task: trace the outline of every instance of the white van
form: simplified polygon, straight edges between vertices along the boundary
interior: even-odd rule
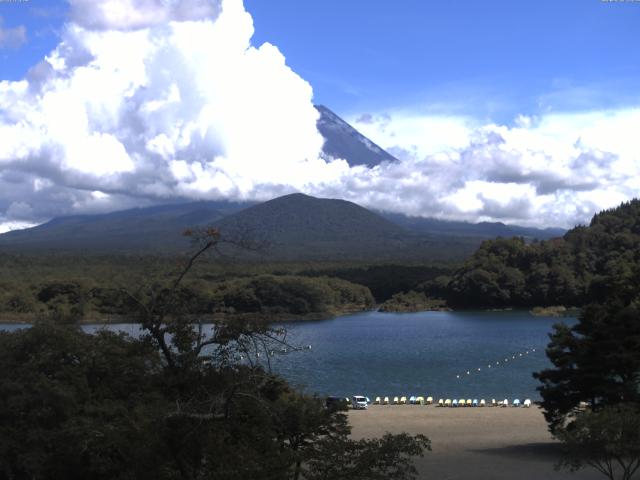
[[[367,409],[368,407],[369,400],[367,397],[361,396],[352,396],[351,398],[352,408],[355,409]]]

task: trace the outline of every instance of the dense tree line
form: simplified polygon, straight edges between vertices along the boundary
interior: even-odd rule
[[[394,295],[415,290],[423,291],[425,282],[434,282],[437,278],[452,274],[456,264],[422,264],[412,265],[390,264],[368,265],[351,266],[347,265],[335,266],[329,268],[318,265],[313,268],[308,268],[300,271],[299,274],[313,277],[326,275],[339,278],[368,287],[377,302],[382,303],[389,299]]]
[[[224,280],[211,280],[197,279],[186,283],[173,295],[180,295],[184,301],[189,301],[197,314],[255,314],[274,319],[313,316],[323,316],[367,309],[373,307],[374,299],[366,287],[335,278],[282,275],[258,275]],[[130,315],[131,310],[131,299],[127,292],[136,288],[129,281],[122,282],[122,286],[110,285],[107,280],[103,285],[94,280],[70,280],[39,282],[23,285],[12,283],[0,284],[0,312],[26,319],[45,317],[61,322],[92,321]],[[154,281],[159,285],[163,282],[161,276]]]
[[[272,317],[279,314],[290,315],[305,315],[317,313],[335,313],[364,310],[373,307],[374,300],[368,288],[336,278],[326,277],[314,277],[261,275],[261,276],[232,280],[217,285],[214,294],[226,312],[259,313]]]
[[[626,288],[610,289],[606,299],[591,303],[583,308],[578,323],[570,327],[563,324],[555,325],[546,353],[554,367],[533,374],[541,383],[542,406],[551,432],[564,443],[565,455],[560,465],[573,471],[590,465],[609,479],[631,480],[640,467],[640,292],[640,278],[627,278]],[[611,278],[606,284],[617,285],[620,278]]]
[[[275,318],[318,318],[336,313],[372,308],[374,303],[381,304],[395,295],[416,290],[428,296],[436,295],[443,298],[444,294],[433,289],[431,285],[438,285],[454,271],[455,265],[439,264],[381,264],[308,262],[304,263],[256,263],[234,262],[226,257],[214,262],[205,259],[194,266],[189,281],[184,284],[184,292],[203,307],[202,313],[216,311],[258,314]],[[122,291],[150,281],[163,282],[180,261],[179,257],[107,255],[77,255],[55,254],[27,255],[0,253],[0,314],[5,320],[30,321],[37,317],[47,317],[67,321],[104,321],[126,313],[129,307]]]
[[[581,306],[593,301],[604,301],[611,291],[620,292],[630,288],[632,278],[637,277],[640,271],[640,200],[633,200],[613,209],[596,214],[589,225],[574,228],[561,238],[538,242],[528,243],[520,238],[505,239],[501,238],[484,242],[475,254],[453,276],[449,282],[444,293],[449,304],[458,307],[524,307],[558,305]]]
[[[584,281],[580,287],[584,293],[583,306],[578,322],[571,326],[558,324],[551,335],[547,353],[553,367],[533,374],[541,383],[542,406],[551,431],[566,446],[566,455],[560,465],[575,470],[589,465],[610,479],[631,480],[640,468],[640,203],[636,200],[595,216],[590,226],[574,229],[565,236],[563,246],[570,254],[562,254],[571,261],[573,274]]]
[[[455,269],[455,265],[343,264],[306,263],[246,264],[204,262],[194,267],[193,280],[184,286],[184,295],[190,295],[204,310],[287,316],[325,315],[371,306],[370,294],[359,286],[366,286],[376,303],[383,303],[395,295],[404,295],[402,302],[389,302],[389,310],[396,304],[403,308],[419,309],[426,304],[423,299],[444,299],[452,308],[525,308],[559,305],[582,306],[594,300],[603,301],[609,291],[628,288],[628,280],[638,275],[640,267],[640,201],[635,200],[594,216],[589,226],[576,227],[560,238],[544,241],[528,242],[521,238],[500,238],[484,242],[462,267]],[[135,257],[113,256],[82,257],[59,255],[31,256],[0,254],[0,312],[17,315],[32,314],[73,319],[122,314],[128,307],[119,290],[153,278],[163,280],[176,262],[176,258],[145,256]]]
[[[198,304],[182,288],[193,261],[218,242],[217,231],[211,231],[186,266],[172,279],[147,282],[125,292],[131,316],[139,322],[145,334],[138,338],[101,330],[94,334],[83,333],[77,326],[45,322],[13,332],[0,332],[0,480],[142,479],[177,480],[213,479],[318,480],[412,479],[417,474],[411,458],[422,455],[431,445],[424,435],[385,435],[379,439],[352,440],[345,412],[338,406],[329,408],[318,398],[297,392],[261,362],[260,352],[286,343],[284,332],[260,321],[243,319],[218,319],[211,327],[204,327]]]

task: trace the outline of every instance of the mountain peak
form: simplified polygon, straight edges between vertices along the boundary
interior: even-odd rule
[[[316,127],[325,139],[323,153],[329,157],[345,159],[351,166],[362,165],[373,167],[383,162],[394,162],[398,160],[359,132],[327,107],[323,105],[314,106],[320,114]]]

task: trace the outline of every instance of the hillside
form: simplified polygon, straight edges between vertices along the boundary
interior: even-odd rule
[[[247,260],[343,260],[384,261],[461,260],[472,254],[484,239],[503,234],[521,235],[526,231],[527,237],[548,238],[547,231],[498,224],[501,228],[479,224],[410,218],[397,214],[379,214],[344,200],[320,199],[301,194],[291,194],[258,204],[224,202],[194,202],[134,209],[99,215],[84,215],[58,218],[39,226],[0,235],[0,252],[40,252],[164,254],[180,253],[189,247],[189,241],[181,235],[184,229],[213,224],[229,236],[256,239],[270,247],[257,254],[226,250]]]
[[[189,243],[181,234],[186,228],[212,223],[248,205],[229,202],[192,202],[188,203],[139,208],[96,215],[81,215],[57,218],[36,227],[8,232],[0,236],[0,250],[7,251],[77,251],[108,253],[115,252],[155,253],[172,252],[188,247]]]
[[[396,258],[411,255],[420,256],[420,251],[409,251],[418,244],[419,240],[401,227],[354,203],[342,200],[316,198],[302,194],[291,194],[250,207],[227,217],[215,224],[221,231],[223,237],[235,237],[244,235],[255,236],[268,246],[262,254],[270,258],[319,260],[324,259],[360,259],[377,257]]]
[[[462,237],[477,237],[487,239],[499,237],[523,237],[527,239],[536,239],[543,240],[559,237],[565,234],[566,230],[559,228],[548,228],[542,229],[505,224],[500,222],[483,222],[475,223],[408,216],[396,213],[380,212],[383,217],[395,223],[416,234],[443,235]]]
[[[422,252],[412,249],[422,243],[410,233],[376,214],[353,203],[341,200],[319,199],[300,194],[292,194],[253,206],[227,202],[200,202],[135,209],[101,215],[88,215],[59,218],[34,228],[10,232],[0,236],[0,251],[8,252],[23,251],[106,253],[157,253],[171,254],[183,251],[189,247],[189,240],[181,235],[185,229],[202,225],[213,225],[221,229],[226,238],[243,238],[267,243],[268,247],[256,255],[233,251],[247,259],[287,260],[300,259],[372,259],[380,256],[390,258],[413,256],[424,256]],[[471,248],[467,248],[464,253],[470,253]]]
[[[476,250],[482,240],[499,236],[522,236],[528,239],[546,239],[564,233],[558,229],[538,230],[500,224],[454,222],[369,211],[353,203],[340,200],[315,199],[301,194],[295,194],[272,200],[260,205],[227,201],[205,202],[188,202],[119,211],[103,214],[60,217],[33,228],[0,234],[0,252],[51,252],[115,254],[150,254],[171,255],[184,251],[191,243],[181,234],[186,228],[215,224],[228,232],[249,234],[269,242],[270,248],[259,255],[242,253],[243,258],[253,260],[348,260],[383,261],[462,260]],[[325,106],[319,105],[318,129],[325,139],[323,150],[325,156],[345,159],[351,165],[373,166],[396,159],[360,133]]]
[[[569,231],[561,238],[529,244],[519,239],[498,239],[484,242],[479,249],[452,278],[443,292],[451,305],[466,307],[524,307],[557,305],[580,306],[590,302],[616,298],[628,303],[640,286],[640,200],[636,199],[616,208],[596,214],[588,226],[579,226]]]

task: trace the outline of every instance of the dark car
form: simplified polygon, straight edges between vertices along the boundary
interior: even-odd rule
[[[348,407],[348,401],[345,397],[330,396],[326,398],[325,404],[328,409],[342,410],[346,410]]]

